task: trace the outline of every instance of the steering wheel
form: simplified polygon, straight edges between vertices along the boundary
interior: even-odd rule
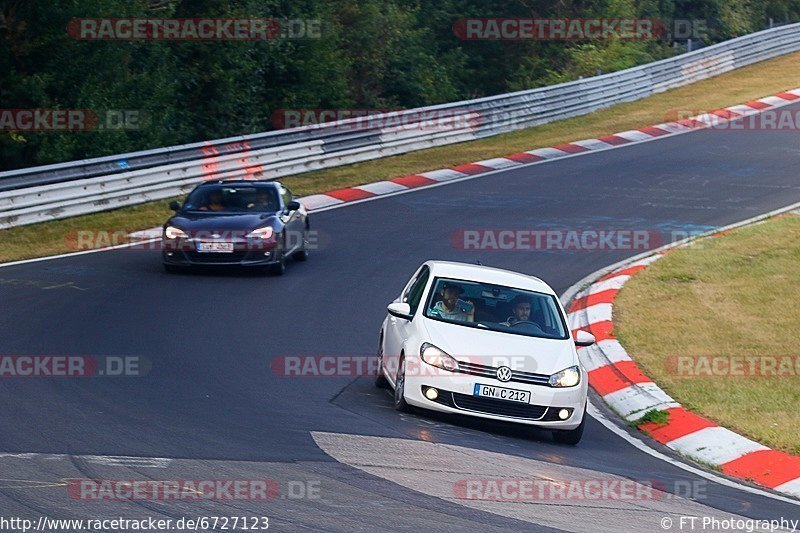
[[[543,333],[544,333],[544,331],[539,324],[536,323],[531,321],[518,321],[511,324],[511,328],[515,328],[522,324],[523,325],[533,326],[535,328]]]

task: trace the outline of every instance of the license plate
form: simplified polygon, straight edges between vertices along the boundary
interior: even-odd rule
[[[481,384],[475,384],[473,394],[476,397],[484,397],[524,403],[530,403],[531,397],[531,392],[527,391],[511,389]]]
[[[234,250],[234,244],[229,242],[203,242],[201,243],[197,243],[197,251],[200,252],[225,253],[232,253]]]

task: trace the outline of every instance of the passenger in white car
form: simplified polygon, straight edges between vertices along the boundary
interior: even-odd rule
[[[455,284],[446,282],[443,286],[440,292],[442,299],[431,308],[430,314],[446,320],[469,322],[474,322],[475,306],[470,300],[465,301],[458,298],[464,291],[463,287]]]

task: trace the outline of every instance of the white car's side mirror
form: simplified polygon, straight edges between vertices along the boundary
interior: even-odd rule
[[[400,302],[394,302],[389,304],[387,308],[389,314],[395,317],[407,320],[411,320],[412,316],[410,306],[408,303]]]
[[[577,330],[575,337],[575,345],[579,347],[587,347],[592,345],[597,341],[594,335],[586,331],[582,330]]]

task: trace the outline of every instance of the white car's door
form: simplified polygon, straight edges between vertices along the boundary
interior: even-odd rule
[[[389,315],[385,332],[383,357],[385,366],[394,381],[398,367],[400,354],[415,324],[412,320],[407,320]],[[409,281],[400,297],[399,302],[408,303],[411,308],[411,315],[415,315],[430,276],[430,269],[424,265]]]

